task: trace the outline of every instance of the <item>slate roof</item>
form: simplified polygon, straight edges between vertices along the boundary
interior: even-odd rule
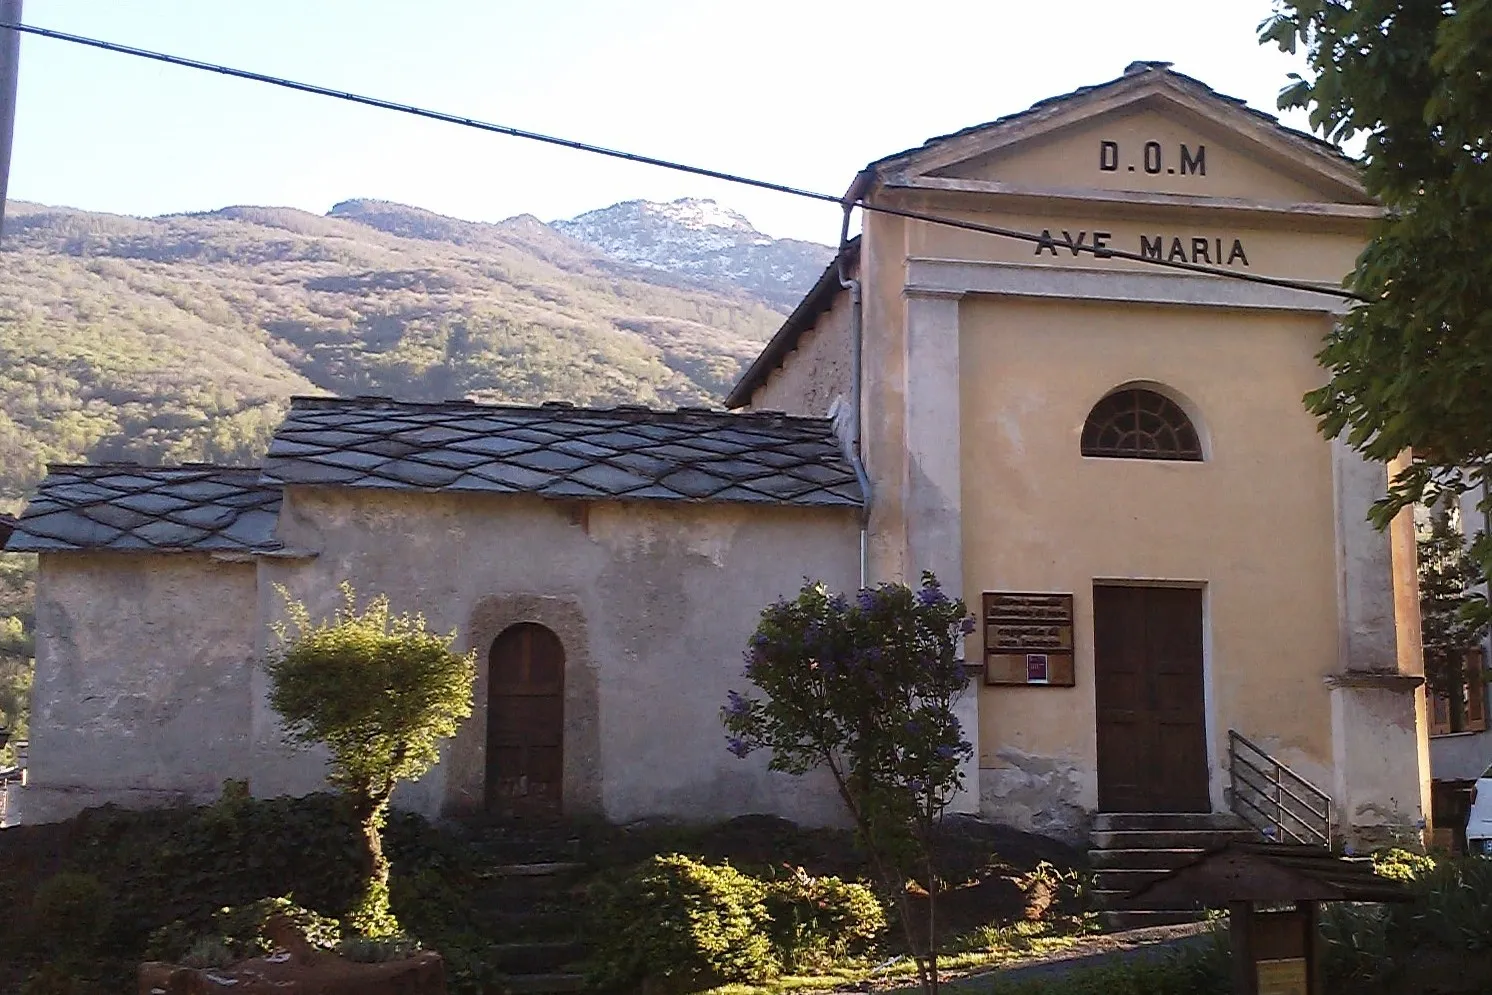
[[[258,468],[229,468],[198,464],[169,467],[149,467],[132,464],[109,463],[93,465],[53,465],[4,546],[8,551],[43,552],[74,550],[266,552],[279,548],[273,537],[280,501],[280,489],[262,484]]]
[[[860,507],[863,498],[829,420],[770,414],[739,415],[702,409],[656,410],[629,406],[592,410],[555,402],[538,407],[499,406],[460,401],[417,403],[378,398],[297,397],[273,438],[264,465],[264,480],[270,483],[420,490],[527,493],[553,498],[614,499]]]
[[[1276,116],[1249,106],[1246,100],[1219,92],[1200,80],[1173,70],[1170,62],[1149,60],[1132,62],[1122,75],[1102,83],[1081,86],[1069,92],[1041,99],[1025,109],[950,133],[927,139],[923,145],[887,156],[870,163],[862,173],[878,170],[931,148],[973,133],[1011,124],[1098,92],[1108,90],[1146,73],[1162,73],[1198,94],[1238,108],[1272,129],[1286,140],[1347,164],[1358,165],[1357,161],[1343,152],[1338,146],[1313,134],[1283,124]]]

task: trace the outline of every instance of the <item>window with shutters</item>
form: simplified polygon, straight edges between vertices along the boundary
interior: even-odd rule
[[[1445,688],[1430,694],[1430,735],[1434,736],[1483,731],[1487,729],[1487,693],[1486,666],[1482,650],[1476,649],[1467,653],[1463,660],[1461,681],[1448,681]]]
[[[1081,454],[1088,457],[1153,460],[1203,461],[1201,439],[1191,420],[1177,403],[1153,390],[1135,387],[1121,389],[1106,396],[1093,407],[1085,422],[1081,438]]]

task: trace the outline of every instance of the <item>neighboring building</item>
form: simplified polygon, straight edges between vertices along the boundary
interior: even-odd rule
[[[1429,695],[1429,724],[1433,821],[1441,842],[1461,850],[1465,844],[1464,830],[1472,802],[1473,787],[1492,763],[1492,734],[1488,723],[1489,695],[1486,667],[1488,659],[1492,659],[1492,634],[1487,635],[1478,649],[1467,655],[1459,688],[1449,684],[1445,694]],[[1474,491],[1463,494],[1457,510],[1459,526],[1469,539],[1479,532],[1492,532],[1486,516],[1476,507],[1482,493]]]
[[[55,467],[9,545],[40,552],[37,685],[27,818],[57,817],[98,801],[211,796],[223,777],[247,777],[257,795],[314,789],[321,767],[285,750],[259,668],[284,587],[318,613],[333,608],[341,580],[420,612],[480,655],[476,710],[435,771],[399,799],[429,813],[530,805],[621,820],[663,815],[702,819],[761,810],[816,822],[835,818],[833,793],[725,754],[716,716],[760,607],[815,576],[840,589],[934,572],[986,620],[966,649],[984,676],[962,707],[978,755],[956,809],[1053,835],[1080,838],[1098,813],[1219,814],[1239,804],[1231,753],[1250,749],[1332,803],[1335,831],[1360,844],[1416,833],[1429,813],[1429,772],[1411,518],[1377,533],[1365,513],[1386,488],[1387,470],[1320,438],[1300,399],[1323,378],[1314,356],[1344,302],[1308,289],[1234,280],[1117,257],[1119,252],[1337,288],[1378,217],[1351,160],[1159,63],[1135,63],[1124,76],[871,164],[850,190],[872,204],[1041,234],[1034,244],[874,212],[728,398],[747,414],[403,404],[374,399],[297,399],[260,472]]]

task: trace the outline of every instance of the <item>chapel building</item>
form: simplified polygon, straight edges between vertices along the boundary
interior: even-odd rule
[[[729,413],[297,397],[261,468],[53,466],[6,548],[40,553],[30,783],[21,802],[30,822],[65,817],[89,804],[210,800],[226,777],[246,778],[256,796],[320,789],[321,758],[285,746],[260,667],[288,594],[328,614],[344,581],[422,614],[480,659],[475,711],[426,778],[401,790],[396,801],[435,816],[472,810],[705,820],[763,811],[819,824],[839,818],[828,783],[769,773],[760,754],[739,761],[726,752],[718,716],[761,608],[813,577],[842,590],[934,574],[981,618],[965,649],[976,680],[960,706],[975,751],[956,810],[1065,839],[1085,838],[1100,815],[1239,816],[1286,838],[1328,836],[1366,844],[1420,833],[1431,810],[1412,518],[1379,533],[1365,520],[1390,471],[1321,436],[1301,397],[1325,380],[1315,354],[1347,304],[1337,290],[1379,215],[1349,158],[1159,63],[1134,63],[1122,76],[872,163],[853,182],[846,200],[1037,236],[1027,241],[875,210],[729,395]]]

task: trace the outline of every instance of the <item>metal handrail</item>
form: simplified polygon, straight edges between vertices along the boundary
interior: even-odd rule
[[[1234,812],[1266,836],[1276,841],[1330,846],[1333,826],[1332,802],[1328,794],[1236,731],[1229,730],[1229,751],[1230,799]],[[1245,755],[1245,751],[1254,755],[1258,760]]]

